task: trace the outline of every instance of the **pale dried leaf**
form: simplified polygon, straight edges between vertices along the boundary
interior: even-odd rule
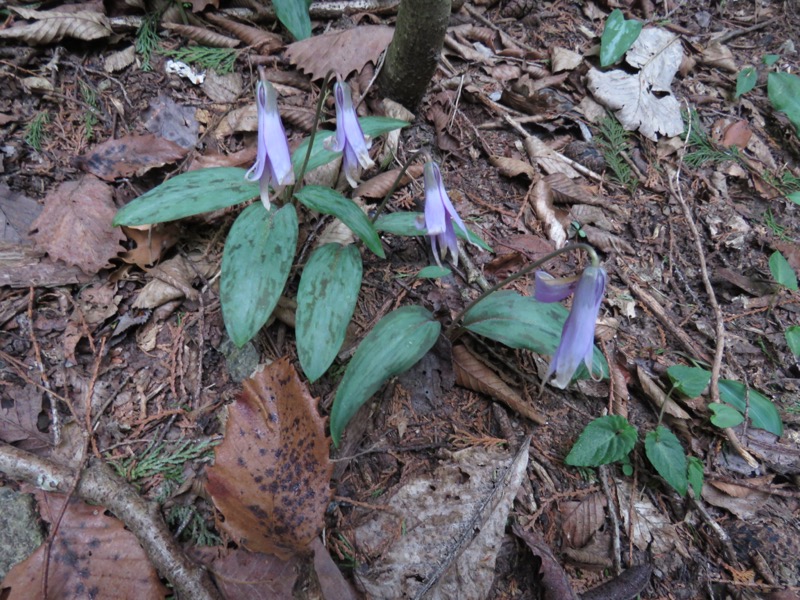
[[[536,575],[541,579],[541,585],[544,589],[543,600],[578,600],[578,597],[573,590],[569,578],[561,565],[561,561],[557,559],[543,537],[534,530],[525,530],[515,521],[512,525],[512,530],[515,535],[522,539],[534,555],[540,559],[539,571]]]
[[[362,183],[354,190],[353,195],[368,198],[383,198],[390,190],[401,171],[399,168],[384,172]],[[413,164],[408,168],[398,184],[396,191],[421,176],[423,171],[423,165],[419,164]]]
[[[566,231],[554,212],[552,205],[552,191],[549,185],[543,180],[539,180],[529,191],[528,196],[537,217],[543,224],[545,230],[557,249],[562,247],[566,244],[567,238]]]
[[[0,243],[17,244],[29,244],[28,233],[32,224],[42,209],[38,202],[19,192],[13,191],[5,184],[0,183]]]
[[[583,60],[583,56],[582,55],[567,49],[556,46],[550,50],[551,58],[551,66],[554,74],[563,71],[571,71],[580,66]]]
[[[553,150],[537,137],[533,136],[528,136],[524,138],[523,144],[526,152],[531,162],[538,165],[544,172],[550,174],[561,173],[570,178],[577,178],[581,176],[574,168],[569,165],[559,153]]]
[[[634,255],[635,251],[629,243],[623,238],[600,228],[589,225],[584,225],[581,230],[586,234],[586,239],[592,244],[596,246],[604,252],[610,252],[625,253]]]
[[[458,34],[471,41],[478,41],[495,51],[497,50],[497,44],[498,34],[494,29],[487,27],[480,27],[467,23],[450,28],[450,32],[457,32]]]
[[[690,415],[673,400],[667,396],[645,372],[640,366],[637,366],[637,376],[641,386],[647,397],[651,399],[659,410],[666,404],[664,409],[666,413],[676,418],[684,420],[690,419]]]
[[[33,224],[31,235],[39,248],[43,249],[52,257],[81,268],[85,272],[91,274],[109,266],[109,261],[122,251],[121,243],[126,238],[119,228],[113,226],[112,222],[117,210],[112,198],[112,187],[88,174],[77,181],[63,183],[44,199],[44,208]]]
[[[703,485],[702,498],[710,504],[727,510],[743,520],[753,519],[757,512],[770,498],[770,494],[765,492],[731,483],[710,480]],[[770,476],[743,480],[744,482],[760,486],[768,486],[774,477]]]
[[[14,26],[0,30],[0,38],[20,40],[28,43],[44,45],[60,41],[66,37],[87,41],[108,37],[112,32],[108,19],[102,13],[91,11],[83,11],[69,12],[56,10],[52,11],[40,11],[19,7],[10,8],[25,19],[34,20],[34,23]]]
[[[229,104],[235,102],[242,95],[243,89],[242,75],[237,72],[222,75],[213,70],[209,70],[206,75],[201,87],[208,97],[215,102]]]
[[[560,504],[560,511],[563,517],[562,529],[566,543],[573,548],[581,548],[586,545],[594,534],[605,523],[605,507],[607,503],[605,496],[599,492],[589,495],[580,501],[570,501]]]
[[[192,300],[197,298],[197,291],[192,287],[192,283],[197,275],[198,264],[193,265],[182,255],[178,255],[154,268],[148,273],[152,278],[142,289],[133,304],[133,308],[146,309],[153,309],[172,301],[185,298]]]
[[[701,55],[701,61],[707,66],[721,69],[735,74],[739,69],[731,51],[728,47],[723,45],[718,42],[712,42],[704,49]]]
[[[577,203],[602,206],[609,204],[608,200],[597,197],[588,186],[583,185],[579,179],[573,179],[563,173],[554,173],[543,178],[551,188],[553,193],[553,201],[559,203],[565,203],[570,204]]]
[[[304,562],[296,557],[290,557],[286,560],[272,555],[248,551],[242,548],[233,550],[226,548],[192,547],[192,555],[208,569],[224,598],[240,600],[294,600],[293,589]]]
[[[507,82],[511,80],[517,79],[521,76],[522,72],[521,68],[517,65],[513,64],[502,63],[491,68],[490,73],[493,79],[498,82],[503,83]]]
[[[602,208],[593,205],[583,204],[575,204],[570,210],[570,218],[577,221],[582,224],[588,224],[595,225],[605,230],[619,230],[618,226],[607,218]]]
[[[628,375],[626,370],[615,361],[609,361],[610,378],[613,383],[613,394],[612,403],[613,413],[628,419],[628,402],[630,398],[628,387]],[[616,322],[616,327],[609,326],[605,323],[598,322],[596,329],[596,334],[599,339],[613,339],[616,335],[618,328],[618,320],[611,318],[604,318],[603,321],[612,320]]]
[[[105,57],[104,64],[104,70],[108,73],[112,73],[120,71],[134,63],[136,59],[134,46],[130,46],[122,50],[112,53]]]
[[[38,424],[39,416],[42,411],[42,393],[31,384],[21,388],[8,386],[4,391],[4,399],[0,407],[0,440],[9,444],[22,442],[26,449],[30,449],[46,447],[50,442],[50,436],[39,430]]]
[[[215,13],[210,13],[205,16],[208,20],[233,34],[248,45],[253,47],[262,54],[269,54],[283,47],[283,40],[280,35],[271,32],[247,25],[225,18]]]
[[[280,114],[283,121],[290,124],[299,129],[310,132],[314,124],[315,113],[315,109],[302,107],[290,106],[285,106],[280,108]]]
[[[240,44],[240,40],[233,38],[211,31],[204,27],[193,26],[175,23],[162,23],[163,27],[177,33],[182,36],[199,44],[205,46],[223,48],[234,48]]]
[[[216,139],[221,139],[238,132],[254,132],[258,130],[257,109],[255,102],[232,111],[221,121],[214,133]]]
[[[502,381],[498,376],[475,357],[465,345],[455,345],[452,350],[454,372],[457,384],[465,388],[485,394],[502,402],[516,412],[539,424],[544,424],[546,420],[523,400],[519,395]]]
[[[328,243],[338,243],[344,246],[354,243],[356,239],[355,235],[352,230],[339,219],[335,219],[325,227],[319,236],[315,245],[316,247],[320,247]]]
[[[337,31],[313,37],[290,44],[286,49],[286,55],[291,63],[310,75],[315,80],[324,78],[328,71],[332,70],[345,79],[352,71],[360,71],[368,61],[377,64],[380,54],[385,51],[391,41],[394,32],[393,28],[380,25],[363,25],[349,30]]]
[[[493,155],[489,157],[490,163],[498,169],[500,174],[507,177],[515,177],[520,175],[524,175],[532,181],[536,175],[536,170],[530,163],[516,158]]]

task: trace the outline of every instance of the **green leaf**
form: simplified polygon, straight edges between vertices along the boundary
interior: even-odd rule
[[[345,338],[346,330],[354,311],[362,279],[362,261],[357,247],[353,245],[343,246],[337,243],[329,243],[314,251],[303,270],[297,293],[296,332],[296,342],[299,361],[308,379],[313,382],[325,373],[336,357]]]
[[[708,407],[713,413],[710,418],[712,424],[720,428],[725,428],[734,427],[740,424],[744,421],[744,416],[736,409],[726,404],[713,402],[708,404]]]
[[[381,258],[385,258],[379,235],[371,222],[364,212],[352,201],[346,198],[334,190],[321,186],[307,186],[295,195],[298,200],[311,209],[322,213],[336,216],[356,234],[372,252]]]
[[[798,192],[794,192],[787,195],[787,199],[791,201],[796,204],[800,205],[800,191],[796,191]]]
[[[687,469],[687,458],[677,437],[671,431],[660,425],[656,430],[648,433],[645,438],[645,452],[647,457],[656,470],[681,496],[685,496],[688,488]]]
[[[768,54],[763,57],[763,63],[767,66],[771,66],[776,63],[779,59],[781,55],[773,54]]]
[[[382,214],[376,219],[375,226],[378,231],[404,236],[422,236],[427,235],[427,231],[422,224],[424,224],[424,213],[410,211],[404,212],[386,213]],[[456,234],[459,238],[464,239],[478,246],[487,251],[492,252],[492,248],[481,239],[473,232],[469,230],[465,232],[454,223],[454,229]]]
[[[541,303],[532,298],[522,296],[516,292],[506,290],[495,292],[470,309],[463,319],[463,325],[466,329],[502,343],[512,348],[524,348],[540,354],[551,355],[555,353],[560,341],[564,323],[568,315],[567,309],[559,303]],[[595,346],[592,371],[608,378],[608,366],[602,353]],[[588,376],[585,367],[581,365],[576,378],[584,378]]]
[[[696,367],[690,367],[682,365],[674,365],[668,368],[667,373],[675,388],[689,398],[696,398],[703,392],[708,385],[711,377],[710,371]]]
[[[767,430],[777,436],[781,436],[783,431],[783,425],[778,411],[774,404],[765,396],[753,388],[749,388],[749,394],[745,385],[737,381],[722,379],[719,383],[719,390],[721,400],[733,406],[744,414],[746,406],[746,398],[749,399],[749,409],[747,413],[754,427]]]
[[[132,201],[118,211],[113,221],[114,225],[134,226],[165,222],[220,209],[244,202],[259,196],[259,184],[244,180],[245,170],[240,168],[223,167],[196,170],[187,172],[172,178]]]
[[[593,467],[625,459],[634,446],[637,439],[637,432],[624,417],[616,415],[608,415],[596,419],[590,422],[579,436],[565,460],[566,464],[573,466]]]
[[[267,210],[260,201],[246,208],[235,221],[228,235],[223,252],[220,286],[220,299],[224,321],[230,338],[240,348],[255,335],[271,315],[285,286],[295,255],[298,231],[298,223],[295,209],[290,203],[278,210],[274,206]]]
[[[786,114],[790,122],[795,126],[797,135],[800,136],[800,79],[797,75],[786,73],[770,73],[768,76],[768,96],[772,104],[775,109]]]
[[[702,490],[704,475],[704,466],[702,461],[695,456],[688,457],[687,476],[688,481],[692,488],[695,498],[700,498]]]
[[[787,328],[785,332],[785,337],[789,348],[795,356],[800,357],[800,326],[794,325]]]
[[[604,67],[611,65],[621,58],[637,39],[642,29],[642,23],[635,20],[626,20],[619,9],[614,9],[607,19],[601,39],[600,64]]]
[[[417,278],[430,278],[432,279],[444,277],[451,274],[452,272],[449,268],[441,267],[436,265],[432,265],[424,268],[417,273]]]
[[[753,89],[757,82],[758,74],[755,68],[751,66],[749,66],[740,71],[737,77],[735,97],[737,98]]]
[[[798,291],[798,283],[796,274],[787,260],[780,251],[776,251],[770,256],[769,263],[770,270],[776,282],[785,287],[793,291]]]
[[[325,149],[324,145],[326,140],[335,134],[331,131],[319,130],[315,135],[310,158],[305,173],[335,160],[342,152],[333,152]],[[407,126],[409,123],[405,121],[377,116],[359,118],[363,133],[367,136],[374,138],[387,132]],[[305,159],[310,137],[303,140],[292,154],[292,163],[294,171],[298,173]]]
[[[388,379],[409,369],[424,356],[437,340],[441,327],[429,311],[419,306],[405,306],[394,311],[382,318],[360,344],[347,368],[336,394],[331,411],[330,428],[334,445],[338,446],[344,428],[357,411]]]
[[[277,18],[289,31],[296,40],[302,40],[311,37],[311,25],[307,0],[273,0],[273,4]]]

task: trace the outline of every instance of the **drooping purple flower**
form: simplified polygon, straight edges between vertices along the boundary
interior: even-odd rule
[[[552,359],[545,379],[546,383],[555,372],[556,376],[552,383],[563,390],[570,382],[582,363],[592,372],[595,327],[599,310],[604,294],[607,277],[606,271],[602,267],[588,266],[576,282],[569,279],[556,279],[543,272],[536,272],[535,298],[542,302],[555,302],[566,298],[574,289],[574,297],[572,307],[564,325],[560,343]]]
[[[448,249],[457,267],[458,259],[458,247],[453,221],[465,232],[467,231],[463,222],[457,213],[451,201],[443,184],[439,167],[435,162],[429,161],[424,166],[424,186],[425,196],[424,225],[430,239],[435,260],[441,267],[441,260]]]
[[[266,209],[270,207],[269,187],[272,187],[276,195],[286,186],[293,184],[295,180],[285,131],[280,118],[277,105],[277,93],[273,86],[267,81],[259,81],[256,90],[258,125],[258,140],[256,162],[246,173],[245,178],[250,181],[260,181],[260,197]]]
[[[337,152],[343,152],[343,170],[349,184],[353,187],[357,187],[361,169],[365,169],[375,166],[368,152],[372,142],[365,137],[355,111],[353,104],[349,85],[343,82],[335,82],[334,87],[334,95],[336,115],[336,136],[326,141],[325,147],[329,150]]]

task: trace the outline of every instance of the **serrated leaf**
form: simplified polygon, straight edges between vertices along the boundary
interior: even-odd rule
[[[713,413],[710,418],[712,424],[720,428],[725,428],[734,427],[740,424],[744,421],[744,416],[736,409],[726,404],[713,402],[708,404],[708,407]]]
[[[786,114],[790,122],[795,126],[797,135],[800,136],[800,79],[797,75],[786,73],[770,73],[768,76],[768,96],[772,104],[775,109]]]
[[[656,430],[648,433],[645,438],[645,452],[648,459],[662,478],[674,488],[681,496],[685,496],[688,488],[687,469],[687,458],[678,438],[671,431],[660,425]]]
[[[506,290],[493,293],[469,310],[463,320],[463,325],[466,329],[502,343],[512,348],[524,348],[540,354],[551,355],[555,353],[560,341],[564,323],[568,315],[567,309],[559,303],[541,303],[532,298],[522,296],[516,292]],[[602,352],[595,346],[593,357],[593,372],[600,373],[603,378],[608,377],[608,366]],[[577,378],[587,378],[588,374],[583,364],[577,374]]]
[[[29,43],[44,45],[58,42],[67,37],[88,41],[108,37],[112,32],[110,23],[106,16],[99,12],[88,10],[81,10],[72,12],[55,10],[51,11],[40,11],[28,8],[18,7],[10,7],[24,19],[34,20],[34,23],[10,27],[0,30],[0,38],[22,40]]]
[[[724,379],[719,381],[720,399],[736,408],[744,414],[746,406],[746,397],[749,401],[749,409],[747,413],[754,427],[767,430],[777,436],[781,436],[783,431],[783,425],[778,411],[772,401],[758,391],[752,388],[748,390],[745,385],[737,381]]]
[[[305,0],[273,0],[273,4],[277,18],[289,31],[296,40],[308,39],[311,35],[311,23],[309,14],[308,5]]]
[[[710,371],[697,367],[690,367],[682,365],[674,365],[668,368],[667,373],[675,388],[689,398],[696,398],[703,392],[708,385],[711,377]]]
[[[798,283],[796,274],[787,260],[780,251],[776,251],[770,256],[769,265],[771,273],[776,282],[790,290],[794,291],[798,291]]]
[[[282,293],[290,272],[296,250],[298,227],[296,212],[293,205],[288,204],[278,210],[273,206],[268,211],[259,201],[246,208],[239,216],[230,230],[225,244],[222,261],[220,287],[220,299],[225,326],[232,341],[240,348],[248,342],[266,322],[272,313]]]
[[[353,245],[343,246],[331,242],[314,251],[303,270],[297,293],[296,338],[298,358],[307,378],[312,382],[321,377],[333,362],[343,343],[347,327],[353,315],[362,279],[362,261],[357,247]]]
[[[365,244],[372,252],[381,258],[385,258],[379,235],[371,222],[364,212],[353,202],[332,189],[320,186],[306,186],[294,196],[302,203],[313,210],[326,214],[334,215],[349,227]]]
[[[594,467],[624,459],[634,447],[637,439],[636,429],[630,425],[624,417],[617,415],[608,415],[596,419],[587,425],[572,448],[565,460],[566,464],[573,466]]]
[[[113,224],[129,226],[153,224],[175,220],[228,207],[253,199],[259,195],[259,186],[244,179],[245,169],[227,167],[221,167],[192,171],[178,175],[135,199],[119,210],[115,216]]]
[[[702,490],[704,475],[704,466],[702,461],[696,457],[691,456],[688,458],[687,475],[688,482],[691,486],[696,498],[700,498]]]
[[[331,131],[319,130],[315,135],[309,162],[306,168],[307,173],[336,159],[342,153],[326,150],[324,146],[326,140],[335,134]],[[393,130],[407,126],[409,123],[405,121],[383,117],[372,116],[359,118],[364,135],[373,138]],[[298,173],[304,161],[310,139],[310,137],[303,140],[292,154],[292,163],[294,172]]]
[[[387,213],[379,215],[374,224],[377,230],[395,235],[410,236],[422,236],[427,235],[427,231],[422,225],[424,222],[424,214],[420,212],[405,212]],[[463,231],[458,225],[454,223],[454,229],[456,234],[459,238],[464,239],[478,246],[487,251],[492,252],[492,248],[481,239],[472,231]]]
[[[419,306],[406,306],[395,310],[382,318],[360,344],[347,368],[336,394],[331,411],[330,428],[334,445],[338,446],[345,427],[358,410],[388,379],[409,369],[424,356],[437,340],[441,327],[429,311]]]
[[[427,278],[434,279],[444,277],[451,274],[452,272],[449,268],[437,266],[438,265],[431,265],[420,270],[418,274],[417,273],[417,278]]]
[[[800,191],[796,192],[794,192],[787,195],[787,199],[791,201],[796,204],[800,205]]]
[[[740,71],[737,77],[735,97],[737,98],[753,89],[757,82],[758,74],[755,68],[751,66],[749,66]]]
[[[615,9],[608,16],[601,39],[600,64],[604,67],[613,64],[622,57],[637,39],[642,29],[642,23],[635,20],[626,20],[619,9]]]
[[[785,332],[785,337],[790,350],[795,356],[800,357],[800,326],[794,325],[787,328]]]

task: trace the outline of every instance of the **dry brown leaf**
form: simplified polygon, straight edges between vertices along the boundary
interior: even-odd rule
[[[577,203],[593,205],[601,205],[609,204],[607,200],[596,197],[588,186],[583,185],[579,179],[572,179],[563,173],[557,172],[543,178],[551,187],[553,194],[553,200],[558,203],[563,203],[572,204]]]
[[[220,123],[214,133],[216,139],[222,139],[234,133],[243,132],[256,132],[258,127],[257,114],[257,108],[255,102],[252,103],[230,112]]]
[[[4,391],[4,397],[3,402],[0,406],[0,440],[6,443],[12,443],[24,449],[31,450],[39,450],[46,447],[51,443],[50,436],[45,432],[39,430],[39,416],[42,412],[42,392],[32,385],[27,385],[23,387],[7,387]]]
[[[535,136],[526,136],[523,142],[526,152],[531,162],[538,165],[546,174],[562,173],[570,178],[577,178],[581,175],[574,169],[556,152]]]
[[[81,268],[85,272],[91,274],[109,266],[109,261],[122,251],[121,243],[126,239],[121,230],[113,226],[112,222],[117,210],[112,199],[112,188],[89,174],[77,181],[63,183],[45,198],[43,210],[32,226],[31,234],[37,245],[52,257]]]
[[[521,68],[515,64],[502,63],[491,68],[490,73],[492,78],[496,81],[503,83],[512,80],[517,79],[521,76],[522,72]]]
[[[701,56],[701,61],[708,66],[725,70],[732,73],[738,72],[738,68],[731,51],[728,47],[723,45],[718,42],[712,42],[709,46],[704,49]]]
[[[352,230],[339,219],[335,219],[327,225],[325,227],[318,237],[314,247],[320,247],[328,243],[338,243],[344,246],[354,243],[356,238]]]
[[[192,554],[208,569],[224,598],[240,600],[293,600],[294,596],[292,592],[303,562],[294,557],[284,560],[273,555],[247,551],[241,548],[232,550],[218,547],[198,547],[192,548]]]
[[[529,191],[528,197],[533,207],[537,217],[543,224],[549,238],[554,242],[556,249],[563,247],[566,243],[567,239],[566,231],[553,210],[552,203],[552,192],[551,188],[545,181],[540,179]]]
[[[132,45],[124,49],[107,55],[104,60],[104,70],[108,73],[118,72],[134,63],[136,59],[135,51],[135,47]]]
[[[192,12],[197,13],[201,12],[208,6],[215,8],[219,8],[219,0],[190,0],[192,7]]]
[[[513,390],[508,386],[493,372],[482,363],[463,345],[455,345],[452,350],[454,372],[457,384],[465,388],[485,394],[502,402],[519,414],[539,424],[546,424],[546,419],[531,407]]]
[[[176,223],[163,223],[140,228],[122,227],[123,233],[137,245],[123,254],[119,257],[128,264],[135,264],[142,269],[159,261],[164,252],[173,246],[179,239],[179,230]]]
[[[34,220],[41,212],[42,208],[36,201],[19,192],[12,191],[6,184],[0,184],[0,243],[16,244],[29,244],[28,233]]]
[[[385,51],[391,41],[394,31],[391,27],[380,25],[364,25],[347,30],[334,32],[312,37],[289,45],[286,49],[286,55],[291,63],[312,76],[314,80],[323,79],[330,69],[345,79],[352,71],[360,71],[368,61],[376,64],[381,53]]]
[[[586,235],[586,239],[592,244],[596,246],[604,252],[610,252],[625,253],[634,255],[635,251],[629,243],[623,238],[605,230],[589,225],[583,225],[582,230]]]
[[[282,358],[243,383],[243,392],[229,409],[224,442],[215,448],[215,465],[208,469],[207,489],[225,520],[218,525],[238,543],[253,551],[271,553],[284,558],[292,554],[307,552],[312,541],[322,531],[324,514],[330,499],[330,481],[332,466],[329,460],[329,440],[325,435],[324,421],[317,412],[316,402],[287,358]]]
[[[394,169],[380,174],[362,183],[354,190],[353,195],[368,198],[383,198],[390,190],[402,169]],[[397,189],[399,189],[413,180],[419,178],[422,174],[424,165],[414,164],[409,166],[406,172],[398,184]]]
[[[196,107],[178,104],[166,94],[160,93],[157,97],[151,100],[146,114],[145,127],[149,132],[173,142],[184,148],[194,148],[197,143],[199,132],[199,125],[196,115]]]
[[[242,94],[243,90],[243,84],[242,75],[237,72],[224,74],[220,74],[213,70],[209,70],[206,74],[205,80],[201,83],[201,87],[208,97],[215,102],[225,104],[231,104],[237,101]]]
[[[163,23],[162,26],[169,30],[174,31],[180,35],[201,45],[206,46],[222,48],[234,48],[240,44],[240,40],[233,38],[211,31],[204,27],[193,26],[175,23]]]
[[[448,131],[449,117],[440,104],[434,102],[426,114],[427,118],[433,123],[436,134],[436,143],[438,148],[444,152],[451,152],[457,155],[460,150],[460,145],[457,139]]]
[[[118,178],[142,175],[151,169],[175,162],[181,159],[188,153],[187,149],[167,139],[153,135],[132,135],[117,139],[111,139],[95,147],[91,153],[80,158],[80,165],[87,171],[107,181],[113,181]]]
[[[551,59],[551,67],[554,73],[558,73],[562,71],[571,71],[580,66],[583,60],[583,56],[571,50],[555,46],[550,49]]]
[[[168,593],[135,536],[117,519],[106,515],[103,507],[91,506],[73,497],[69,502],[49,551],[47,598],[112,598],[122,600],[163,599]],[[3,581],[3,588],[10,588],[8,600],[18,600],[42,597],[42,576],[48,547],[43,544],[29,558],[13,567]],[[64,502],[64,495],[36,491],[42,518],[51,523],[55,521]]]
[[[60,41],[66,37],[87,41],[108,37],[112,32],[108,19],[101,13],[87,10],[71,12],[55,10],[51,11],[40,11],[19,7],[9,7],[23,18],[36,21],[34,23],[14,26],[0,30],[0,38],[19,40],[32,44],[44,45]]]
[[[740,519],[745,520],[752,518],[757,512],[770,498],[770,494],[754,489],[729,483],[710,480],[703,485],[702,497],[705,501],[714,506],[728,510]],[[770,476],[744,480],[745,482],[760,486],[768,486],[774,477]]]
[[[196,263],[193,267],[183,255],[178,255],[154,268],[149,273],[152,278],[142,289],[133,304],[133,308],[148,309],[156,308],[174,300],[186,298],[191,299],[196,299],[197,293],[191,285],[197,274],[196,269],[201,270]]]
[[[269,54],[283,47],[283,40],[280,35],[228,19],[214,13],[210,13],[205,16],[209,21],[235,35],[249,46],[253,47],[262,54]]]
[[[605,507],[607,503],[605,496],[599,492],[587,496],[581,501],[569,501],[561,504],[560,511],[563,517],[562,528],[567,544],[574,548],[581,548],[585,546],[593,535],[605,523]]]
[[[515,177],[520,175],[524,175],[532,181],[536,175],[536,169],[529,163],[519,159],[508,157],[493,155],[489,157],[490,163],[498,169],[501,175],[508,177]]]
[[[307,132],[310,132],[314,124],[315,113],[315,109],[303,107],[289,106],[283,106],[280,110],[280,114],[283,121]]]
[[[664,409],[666,413],[676,418],[684,420],[690,419],[690,415],[673,400],[667,396],[645,372],[641,367],[637,365],[637,376],[644,392],[646,396],[652,400],[658,409],[665,405]]]
[[[257,149],[256,145],[252,145],[232,154],[226,155],[209,152],[200,156],[196,156],[189,165],[188,171],[214,167],[240,167],[249,168],[254,162],[256,158]]]
[[[735,121],[726,128],[722,137],[721,145],[727,148],[734,146],[740,149],[745,149],[748,145],[753,133],[752,129],[746,121],[742,120]]]
[[[595,225],[605,230],[611,231],[618,230],[618,226],[613,222],[607,218],[603,209],[598,206],[583,204],[576,204],[571,207],[569,215],[570,219],[577,221],[581,224],[588,224]]]
[[[524,529],[515,521],[512,526],[513,533],[524,541],[533,554],[540,558],[539,576],[543,590],[545,600],[577,600],[578,597],[573,590],[568,577],[561,564],[543,538],[533,530],[529,531]]]

